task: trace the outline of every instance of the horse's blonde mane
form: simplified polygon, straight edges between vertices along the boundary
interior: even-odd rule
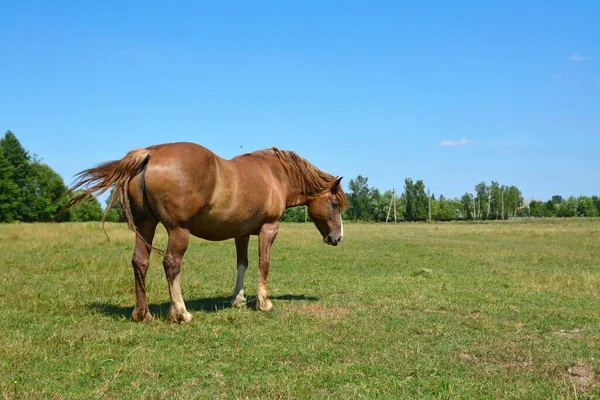
[[[288,176],[295,181],[299,182],[302,187],[304,193],[311,195],[320,195],[330,190],[337,179],[334,176],[322,171],[294,152],[279,149],[274,147],[268,149],[260,150],[250,153],[256,155],[277,156],[281,162]],[[340,186],[336,192],[336,196],[342,208],[346,209],[348,205],[347,197]]]

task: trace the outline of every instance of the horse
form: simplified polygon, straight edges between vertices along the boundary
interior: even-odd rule
[[[340,184],[341,179],[320,170],[295,153],[274,147],[243,154],[227,160],[200,145],[186,142],[160,144],[131,150],[122,159],[98,164],[75,175],[74,185],[64,194],[70,199],[61,211],[115,188],[102,219],[103,230],[106,214],[117,201],[128,225],[136,234],[132,263],[135,278],[136,300],[132,315],[134,321],[152,321],[152,316],[148,307],[145,281],[150,262],[150,252],[155,251],[163,255],[163,265],[169,289],[171,303],[167,319],[176,323],[186,323],[192,320],[192,315],[187,311],[181,292],[181,264],[191,235],[211,241],[235,240],[237,263],[237,277],[231,305],[238,308],[245,308],[244,275],[248,266],[248,247],[250,235],[258,235],[259,276],[256,308],[261,311],[275,311],[268,295],[267,280],[270,262],[270,251],[279,229],[279,222],[286,208],[304,205],[326,244],[337,246],[343,239],[343,225],[341,211],[348,206],[347,198]],[[160,221],[168,232],[168,243],[165,252],[152,245],[156,227]]]

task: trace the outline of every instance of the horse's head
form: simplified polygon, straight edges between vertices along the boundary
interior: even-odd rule
[[[328,190],[316,196],[311,197],[307,204],[309,214],[322,236],[325,243],[335,246],[341,242],[343,235],[343,224],[341,214],[342,209],[347,208],[347,201],[346,196],[342,190],[340,183],[342,178],[338,178]]]

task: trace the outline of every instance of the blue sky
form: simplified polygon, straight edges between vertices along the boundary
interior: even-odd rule
[[[375,188],[403,190],[404,177],[423,180],[433,193],[457,198],[481,181],[519,186],[525,198],[548,199],[554,194],[566,196],[600,194],[600,31],[600,1],[524,1],[372,2],[282,1],[156,2],[152,1],[54,2],[2,1],[0,7],[0,131],[13,130],[25,148],[41,157],[70,184],[74,173],[100,162],[120,158],[132,148],[173,141],[194,141],[225,157],[272,146],[295,151],[323,170],[350,179],[362,173]]]

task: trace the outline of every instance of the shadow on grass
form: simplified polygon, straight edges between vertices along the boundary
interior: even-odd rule
[[[231,296],[222,296],[218,297],[189,299],[184,301],[189,312],[195,311],[216,312],[224,309],[231,308]],[[130,318],[133,311],[133,306],[124,307],[108,303],[99,302],[95,302],[88,305],[90,309],[101,314],[109,315],[117,319],[126,318]],[[307,301],[314,302],[319,300],[317,297],[300,295],[287,294],[278,296],[270,296],[270,299],[276,301],[280,300],[287,301]],[[166,302],[159,304],[149,304],[150,313],[156,318],[160,318],[167,315],[170,307],[170,302]],[[256,297],[248,296],[247,306],[251,310],[255,310],[256,301]]]

